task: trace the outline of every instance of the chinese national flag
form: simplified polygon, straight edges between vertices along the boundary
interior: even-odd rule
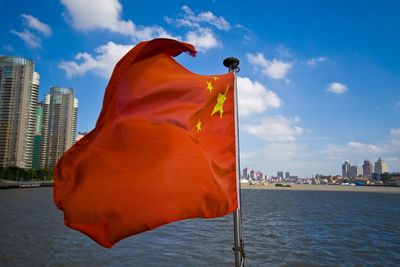
[[[221,75],[200,75],[192,73],[172,59],[184,51],[194,56],[196,52],[192,45],[168,39],[156,39],[151,41],[139,43],[121,59],[115,68],[105,93],[103,107],[95,128],[66,152],[58,162],[55,169],[54,184],[54,201],[58,208],[64,211],[64,220],[66,225],[84,233],[105,247],[109,247],[125,237],[155,228],[164,224],[188,218],[211,218],[225,215],[237,209],[235,138],[234,111],[234,77],[232,73]]]

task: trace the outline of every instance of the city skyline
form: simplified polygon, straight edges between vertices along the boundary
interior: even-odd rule
[[[232,1],[228,4],[218,1],[191,1],[153,4],[144,2],[134,3],[127,1],[72,1],[45,1],[46,10],[28,1],[23,1],[16,7],[12,2],[0,1],[0,8],[4,23],[0,27],[3,33],[0,45],[0,55],[16,55],[33,59],[36,63],[35,68],[40,74],[40,100],[51,86],[60,85],[73,88],[80,102],[80,113],[76,132],[87,132],[93,129],[102,106],[103,94],[111,72],[117,60],[138,42],[157,37],[172,37],[194,44],[198,51],[195,60],[184,54],[176,59],[191,71],[204,74],[227,72],[221,62],[226,56],[239,57],[241,70],[238,77],[239,99],[241,166],[251,166],[264,172],[268,170],[287,170],[299,176],[310,176],[317,173],[341,174],[339,167],[346,158],[361,164],[366,158],[373,160],[382,157],[394,171],[400,171],[400,57],[396,48],[400,46],[400,35],[398,31],[400,4],[395,1],[361,4],[354,2],[338,1],[330,3],[301,2],[265,3]]]
[[[50,169],[54,167],[63,153],[75,143],[78,106],[78,101],[72,88],[52,87],[44,97],[44,101],[39,101],[38,97],[39,93],[40,75],[35,69],[35,65],[33,61],[22,57],[0,56],[0,168],[13,166],[26,169]]]
[[[300,177],[294,173],[289,170],[275,170],[262,171],[254,169],[248,166],[242,167],[242,172],[241,176],[245,177],[249,176],[252,171],[256,177],[258,175],[265,175],[273,177],[278,177],[287,178],[291,177],[304,178],[310,178],[314,177],[318,175],[329,176],[340,176],[345,177],[354,178],[361,175],[362,177],[370,179],[374,179],[373,174],[375,173],[379,174],[388,173],[395,173],[395,171],[391,172],[388,164],[379,156],[373,165],[370,160],[366,159],[360,167],[355,161],[355,164],[351,164],[349,160],[346,160],[344,164],[342,164],[341,174],[335,173],[313,173],[310,175]],[[358,168],[355,170],[350,170],[352,166]]]

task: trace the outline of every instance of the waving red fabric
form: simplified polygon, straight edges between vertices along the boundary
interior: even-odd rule
[[[237,209],[237,192],[235,175],[236,169],[234,115],[234,74],[214,75],[197,75],[187,70],[172,58],[185,51],[194,56],[196,51],[192,45],[168,39],[155,39],[148,42],[139,43],[119,61],[115,68],[107,88],[101,113],[94,130],[81,139],[63,155],[56,165],[54,176],[54,201],[58,208],[64,211],[64,220],[66,225],[84,233],[106,248],[124,238],[175,221],[194,217],[211,218],[225,215]]]

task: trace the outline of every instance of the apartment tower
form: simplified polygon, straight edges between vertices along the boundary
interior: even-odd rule
[[[66,150],[70,148],[75,143],[76,137],[76,130],[78,106],[78,101],[74,94],[74,90],[70,88],[56,87],[50,87],[50,94],[46,95],[45,97],[43,109],[44,112],[43,117],[44,129],[43,133],[44,137],[43,151],[45,152],[44,168],[51,168],[55,166],[58,160]]]
[[[373,167],[372,163],[368,160],[364,160],[364,163],[362,167],[363,167],[363,174],[364,178],[366,178],[371,179],[372,177]]]
[[[381,174],[387,173],[388,171],[388,164],[379,157],[377,161],[375,163],[374,168],[374,172],[380,175]]]
[[[22,168],[32,168],[33,144],[33,139],[35,128],[35,120],[40,77],[38,73],[34,72],[34,62],[25,58],[9,56],[0,56],[0,167],[15,166]]]

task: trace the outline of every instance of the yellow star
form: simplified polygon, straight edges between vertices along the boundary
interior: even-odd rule
[[[219,78],[217,77],[213,77],[214,81],[219,80]]]
[[[198,132],[200,132],[202,129],[202,123],[199,119],[196,125],[197,131]]]
[[[213,89],[214,89],[212,85],[211,81],[206,81],[207,86],[207,90],[209,90],[210,94]]]
[[[224,94],[218,93],[217,102],[211,114],[211,116],[218,112],[220,113],[220,117],[221,119],[224,111],[223,108],[224,103],[227,98],[226,95],[229,88],[229,83],[227,87],[227,88]]]

